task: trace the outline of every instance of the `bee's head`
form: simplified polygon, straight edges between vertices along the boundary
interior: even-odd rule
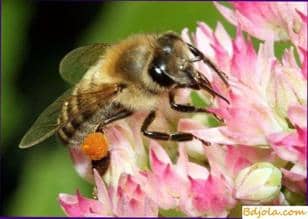
[[[196,73],[192,63],[190,60],[193,58],[194,54],[189,47],[179,36],[174,33],[169,32],[159,36],[156,40],[156,46],[155,51],[148,70],[149,74],[153,81],[160,85],[162,87],[168,88],[176,85],[185,87],[189,87],[193,88],[197,86],[197,83],[195,79]]]

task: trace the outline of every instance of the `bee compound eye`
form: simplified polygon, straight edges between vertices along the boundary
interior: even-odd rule
[[[149,75],[151,76],[152,80],[159,84],[160,86],[167,87],[168,87],[175,83],[174,82],[166,73],[166,69],[165,65],[152,65],[149,70]]]

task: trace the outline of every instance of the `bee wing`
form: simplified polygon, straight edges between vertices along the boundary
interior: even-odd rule
[[[71,93],[73,89],[68,89],[63,95],[58,98],[43,111],[22,139],[19,145],[20,148],[27,148],[39,143],[46,139],[54,134],[58,127],[57,120],[60,111],[64,102]]]
[[[90,45],[77,48],[71,51],[67,54],[65,56],[61,61],[60,63],[59,70],[60,74],[64,80],[71,84],[75,84],[78,82],[91,66],[95,64],[98,60],[105,52],[106,49],[111,46],[111,44],[103,43],[99,43],[91,45]]]
[[[60,128],[81,114],[90,109],[94,111],[104,103],[109,100],[117,94],[123,87],[123,85],[117,84],[105,84],[100,86],[98,89],[92,88],[80,94],[76,95],[71,95],[72,89],[67,90],[63,95],[58,98],[43,111],[22,139],[19,145],[20,148],[28,148],[37,144],[38,144],[51,136]],[[79,99],[79,111],[73,115],[71,115],[69,120],[60,122],[58,122],[58,118],[62,109],[64,102],[69,101],[74,98]]]

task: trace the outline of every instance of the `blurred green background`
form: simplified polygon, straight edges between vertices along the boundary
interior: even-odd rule
[[[18,149],[18,144],[23,135],[42,110],[66,89],[66,85],[58,73],[58,65],[61,59],[69,50],[82,45],[98,42],[114,42],[134,33],[145,32],[161,32],[169,30],[180,32],[184,27],[188,27],[191,31],[195,31],[196,21],[204,21],[214,28],[218,20],[224,24],[228,31],[234,33],[234,28],[227,24],[211,3],[207,2],[101,2],[94,1],[90,2],[32,1],[4,0],[2,4],[2,48],[1,133],[1,215],[14,216],[60,216],[64,215],[57,202],[57,196],[59,192],[74,193],[78,187],[83,194],[90,196],[91,186],[78,177],[73,168],[67,149],[58,143],[54,137],[40,145],[26,150]]]

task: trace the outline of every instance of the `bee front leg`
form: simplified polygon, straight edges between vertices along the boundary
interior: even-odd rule
[[[104,120],[98,127],[96,130],[98,132],[102,132],[103,134],[103,129],[106,125],[111,123],[117,120],[119,120],[127,117],[133,114],[133,112],[126,109],[124,109],[120,111],[115,114],[114,114],[110,117],[109,118]]]
[[[216,117],[219,120],[221,120],[215,113],[211,112],[204,108],[195,107],[191,105],[185,104],[177,104],[175,101],[175,91],[177,89],[170,91],[169,96],[169,102],[172,109],[176,111],[188,113],[197,113],[195,112],[209,113]]]
[[[190,112],[201,112],[210,113],[207,109],[203,108],[194,107],[194,106],[186,104],[179,104],[175,103],[175,89],[171,91],[170,90],[169,97],[169,101],[170,105],[173,110],[181,112],[185,112],[189,113]]]
[[[194,139],[197,139],[207,146],[211,145],[210,144],[210,143],[203,140],[197,137],[190,133],[180,132],[172,133],[170,134],[161,132],[153,131],[149,131],[148,129],[151,124],[154,120],[156,115],[155,111],[151,111],[144,121],[142,126],[141,129],[144,135],[150,138],[160,140],[167,140],[181,142],[186,141],[190,141]]]
[[[196,60],[193,60],[193,62],[198,61],[202,61],[211,68],[215,71],[225,84],[226,85],[229,87],[228,78],[226,74],[220,70],[218,68],[212,61],[208,58],[199,50],[195,47],[188,43],[187,44],[187,45],[190,50],[197,58]]]

